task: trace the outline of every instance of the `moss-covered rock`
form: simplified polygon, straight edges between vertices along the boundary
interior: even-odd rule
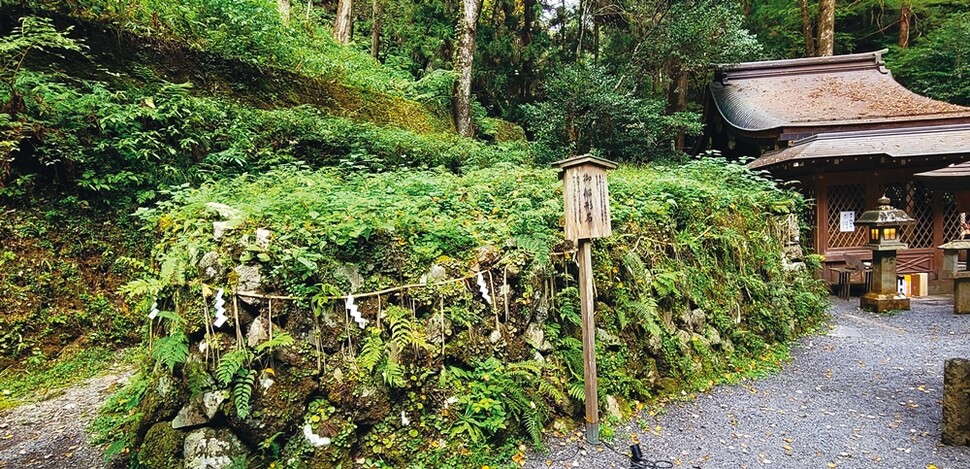
[[[169,423],[189,400],[190,392],[182,383],[163,371],[158,371],[152,377],[142,400],[137,409],[138,413],[142,414],[142,421],[151,425],[160,422]]]
[[[245,418],[240,418],[231,399],[223,406],[228,422],[240,439],[250,446],[256,446],[278,434],[292,432],[302,421],[305,406],[312,396],[318,389],[318,383],[297,369],[286,367],[274,369],[271,379],[265,375],[261,382],[266,383],[272,382],[267,389],[258,381],[250,402],[250,415]]]
[[[166,469],[182,466],[183,443],[187,432],[176,430],[167,422],[160,422],[151,426],[145,436],[143,444],[139,448],[137,454],[138,462],[152,469]]]

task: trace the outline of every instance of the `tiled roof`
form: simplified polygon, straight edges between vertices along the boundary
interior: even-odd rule
[[[756,62],[717,66],[715,79],[710,88],[716,107],[728,124],[740,130],[752,132],[771,130],[794,132],[801,128],[820,128],[831,131],[843,126],[846,130],[900,126],[948,124],[970,122],[970,108],[938,101],[912,93],[895,81],[882,60],[884,50],[869,53],[813,58]]]

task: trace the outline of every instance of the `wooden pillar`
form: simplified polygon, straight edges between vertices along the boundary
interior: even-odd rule
[[[828,185],[824,173],[817,176],[816,185],[816,219],[815,248],[816,254],[827,255],[829,234],[828,231]],[[826,267],[827,264],[823,264],[821,275],[825,282],[829,282],[829,271]]]
[[[932,246],[939,246],[949,241],[945,239],[945,228],[944,224],[945,210],[943,191],[938,189],[932,190],[932,212],[933,216],[932,229]],[[941,278],[941,270],[943,258],[943,250],[935,249],[932,255],[933,258],[931,264],[933,268],[931,274],[936,279]]]

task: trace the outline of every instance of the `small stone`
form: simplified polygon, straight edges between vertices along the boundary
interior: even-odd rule
[[[194,427],[204,425],[209,422],[209,419],[195,401],[191,401],[183,407],[172,421],[171,425],[173,429],[178,429]]]
[[[172,389],[172,380],[167,376],[163,375],[159,377],[156,389],[160,396],[166,397]]]
[[[223,402],[228,398],[229,393],[226,389],[204,393],[202,399],[202,405],[205,415],[210,419],[214,417],[219,410]]]
[[[447,272],[445,268],[439,265],[435,264],[431,266],[426,276],[427,281],[432,282],[443,280],[447,277]]]
[[[524,339],[526,343],[537,349],[541,349],[545,342],[544,331],[541,325],[534,322],[529,324],[525,332]]]
[[[215,202],[206,203],[206,208],[217,212],[222,218],[226,220],[230,220],[235,219],[240,217],[241,213],[240,211],[228,205]]]
[[[275,380],[273,378],[273,373],[268,370],[270,369],[265,369],[260,373],[259,380],[260,387],[264,392],[267,390],[274,384],[275,384]]]
[[[262,283],[262,279],[259,268],[258,266],[239,265],[234,270],[238,276],[238,281],[237,286],[240,291],[254,291],[258,290]]]
[[[255,243],[260,247],[265,250],[269,247],[270,239],[272,232],[266,229],[257,229],[255,233]]]
[[[247,343],[249,347],[255,347],[269,339],[269,335],[268,331],[269,327],[269,321],[262,316],[259,316],[254,319],[247,335]]]
[[[224,221],[217,221],[212,223],[213,229],[213,240],[218,241],[223,237],[225,233],[229,228],[229,223]]]
[[[606,395],[606,408],[607,414],[614,417],[618,419],[622,419],[623,415],[617,398],[611,395]]]
[[[498,330],[493,330],[490,334],[489,339],[491,343],[495,344],[499,342],[502,338],[502,333]]]
[[[220,261],[220,257],[218,253],[214,251],[210,251],[203,255],[203,256],[199,262],[199,267],[206,279],[211,280],[221,275],[223,271]]]
[[[247,456],[247,450],[239,439],[228,429],[201,428],[191,432],[185,439],[183,445],[183,456],[186,469],[224,469],[232,466],[234,460]]]

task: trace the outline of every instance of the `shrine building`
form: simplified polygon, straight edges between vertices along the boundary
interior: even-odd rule
[[[868,259],[872,252],[861,248],[868,238],[864,230],[853,223],[866,210],[876,207],[876,200],[885,194],[896,208],[902,209],[917,221],[905,231],[901,240],[910,246],[898,254],[898,273],[929,273],[931,291],[945,289],[949,282],[940,281],[942,252],[935,247],[961,236],[954,187],[926,186],[926,179],[913,174],[931,171],[970,161],[970,108],[915,95],[895,81],[882,60],[883,51],[828,57],[767,61],[715,66],[715,78],[706,91],[704,115],[705,131],[695,150],[714,149],[730,159],[753,158],[748,168],[767,172],[774,179],[793,182],[812,203],[804,220],[811,230],[805,244],[825,257],[823,278],[835,284],[838,271],[845,269],[847,260]]]

